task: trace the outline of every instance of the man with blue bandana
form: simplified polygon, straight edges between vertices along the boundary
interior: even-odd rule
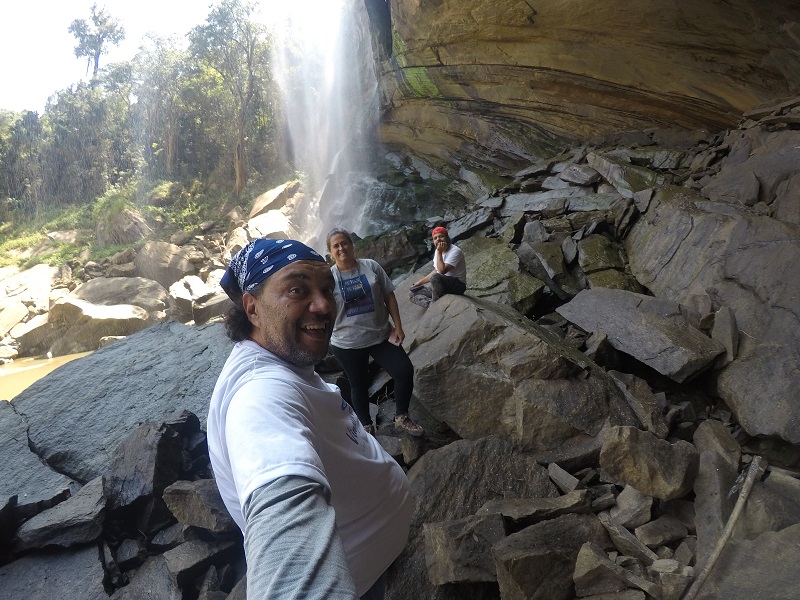
[[[401,552],[407,539],[413,506],[409,483],[402,469],[363,428],[350,406],[343,400],[337,387],[326,383],[314,372],[314,365],[326,357],[336,311],[333,276],[323,258],[312,249],[294,240],[256,239],[234,256],[220,284],[234,303],[226,317],[226,333],[236,343],[213,389],[207,424],[209,452],[217,484],[224,503],[243,532],[248,566],[247,577],[248,599],[347,599],[380,600],[384,595],[386,569]]]

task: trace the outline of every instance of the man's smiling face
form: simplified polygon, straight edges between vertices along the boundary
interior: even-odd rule
[[[326,357],[335,317],[334,282],[330,269],[326,263],[315,261],[299,261],[282,268],[265,281],[260,294],[257,298],[248,293],[243,295],[243,306],[253,326],[251,338],[260,345],[288,363],[298,366],[312,366]]]

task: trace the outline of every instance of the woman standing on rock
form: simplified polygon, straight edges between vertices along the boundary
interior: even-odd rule
[[[367,431],[374,434],[375,428],[369,413],[369,360],[370,356],[393,378],[396,409],[395,427],[416,436],[423,434],[423,429],[409,417],[408,411],[413,388],[413,366],[402,346],[404,336],[397,301],[394,294],[394,286],[381,266],[374,259],[356,259],[351,234],[344,229],[333,229],[327,236],[327,248],[336,264],[331,269],[336,284],[335,295],[337,311],[330,349],[343,368],[351,385],[351,401],[356,414]]]

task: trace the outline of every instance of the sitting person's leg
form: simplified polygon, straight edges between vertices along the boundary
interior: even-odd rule
[[[430,281],[432,292],[432,298],[434,302],[441,297],[448,294],[463,295],[466,289],[466,284],[457,278],[439,274],[437,273],[431,277]]]

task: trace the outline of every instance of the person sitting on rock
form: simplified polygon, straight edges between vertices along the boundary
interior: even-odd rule
[[[432,236],[435,248],[433,263],[434,270],[428,275],[414,283],[410,292],[412,302],[427,307],[431,301],[435,301],[447,294],[463,295],[466,289],[466,267],[464,254],[456,245],[452,244],[446,228],[440,226],[432,229]],[[430,282],[430,290],[424,286]]]

